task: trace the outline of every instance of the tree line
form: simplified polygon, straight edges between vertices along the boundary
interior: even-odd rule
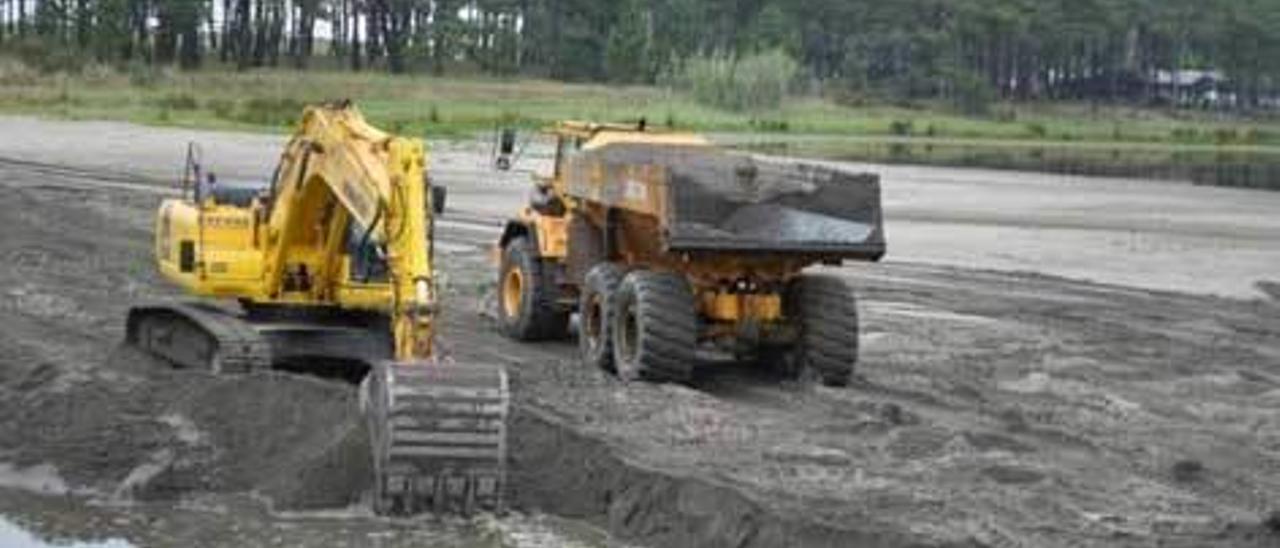
[[[1219,70],[1243,103],[1255,104],[1271,94],[1280,73],[1280,0],[393,0],[0,0],[0,47],[38,48],[108,63],[174,64],[188,69],[215,62],[244,69],[268,66],[323,66],[400,73],[528,75],[567,80],[662,83],[678,78],[689,60],[714,56],[732,59],[765,52],[783,52],[799,64],[797,81],[848,96],[973,99],[1152,99],[1160,70],[1192,69]]]

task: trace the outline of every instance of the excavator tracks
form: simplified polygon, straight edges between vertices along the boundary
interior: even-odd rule
[[[134,307],[130,310],[127,325],[127,341],[138,348],[163,358],[182,368],[201,369],[217,374],[228,373],[246,373],[259,369],[270,369],[272,362],[271,346],[252,326],[225,311],[214,307],[197,304],[158,304]]]
[[[468,515],[483,511],[502,513],[504,506],[506,417],[509,405],[508,383],[505,371],[500,367],[481,365],[445,365],[432,362],[382,362],[374,367],[364,384],[366,413],[369,418],[375,465],[374,510],[380,514],[404,515],[425,512]]]

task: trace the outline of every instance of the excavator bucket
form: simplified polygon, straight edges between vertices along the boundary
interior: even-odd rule
[[[363,387],[373,446],[375,468],[374,509],[379,514],[404,515],[425,512],[469,515],[482,511],[500,513],[504,510],[503,487],[505,483],[505,428],[509,397],[506,373],[501,366],[443,364],[433,361],[401,362],[384,361],[374,366]]]

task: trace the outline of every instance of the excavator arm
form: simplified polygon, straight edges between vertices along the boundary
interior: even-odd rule
[[[508,404],[507,378],[502,367],[474,364],[458,365],[440,359],[434,346],[439,311],[431,249],[433,237],[425,173],[426,155],[421,140],[390,136],[369,125],[353,107],[309,107],[286,152],[274,188],[268,235],[270,281],[281,294],[290,266],[319,253],[318,269],[326,278],[306,290],[317,299],[332,298],[339,307],[367,307],[367,282],[339,275],[346,245],[336,245],[352,234],[360,234],[359,247],[372,247],[386,264],[388,299],[384,306],[390,321],[394,359],[375,364],[362,385],[364,406],[369,419],[375,466],[374,506],[379,513],[454,512],[468,514],[480,509],[502,510],[505,475],[505,421]]]
[[[420,140],[391,136],[369,125],[353,107],[309,107],[286,149],[273,188],[267,246],[267,293],[274,296],[285,294],[290,265],[312,263],[310,271],[324,273],[314,288],[308,283],[308,298],[356,308],[367,305],[363,300],[348,296],[369,294],[340,291],[349,281],[337,276],[344,246],[337,245],[347,234],[361,234],[361,246],[372,246],[383,258],[389,278],[389,301],[385,306],[391,320],[396,360],[427,359],[433,357],[433,320],[437,312],[433,271],[429,214],[425,181],[426,152]]]

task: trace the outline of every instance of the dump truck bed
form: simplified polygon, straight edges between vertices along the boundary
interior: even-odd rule
[[[885,252],[878,176],[789,161],[768,160],[703,146],[678,146],[643,143],[615,143],[578,152],[566,165],[567,195],[660,218],[665,249],[675,252],[751,252],[797,254],[877,261]]]

